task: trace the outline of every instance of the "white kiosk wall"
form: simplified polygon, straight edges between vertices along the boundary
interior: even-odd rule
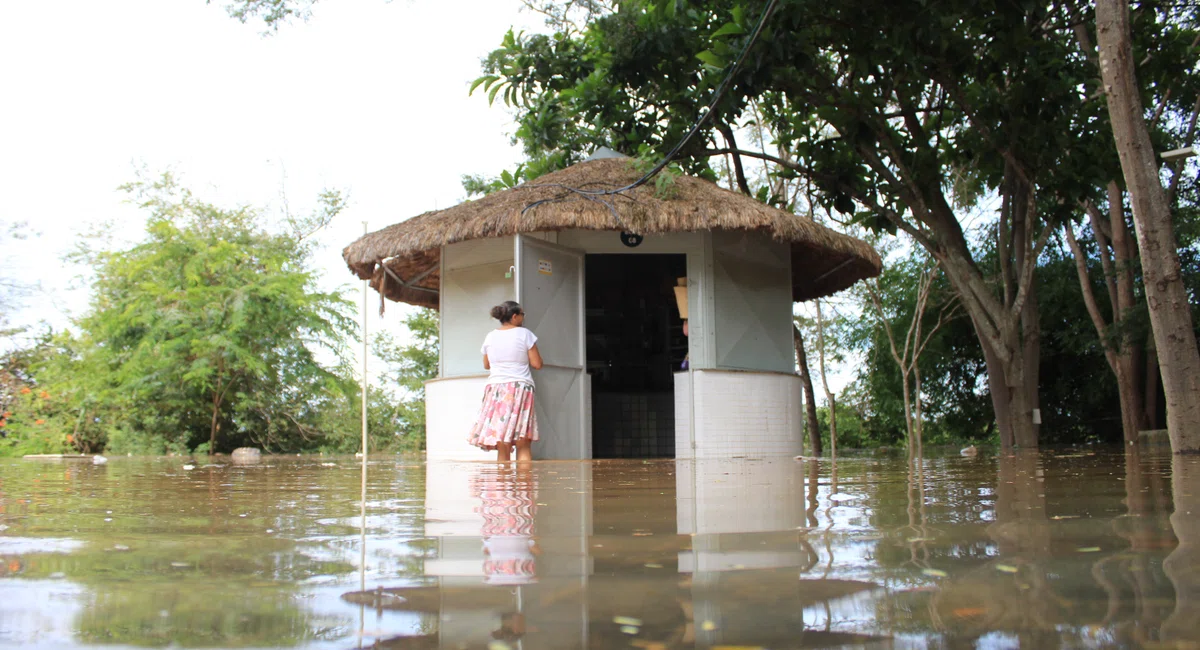
[[[788,244],[775,241],[762,233],[718,231],[713,233],[712,240],[715,348],[715,368],[793,373],[795,365],[792,326],[791,252]]]
[[[488,455],[467,443],[467,436],[477,414],[487,375],[482,365],[481,344],[487,333],[496,326],[489,314],[490,307],[515,298],[513,279],[505,277],[513,263],[513,237],[456,243],[443,247],[441,254],[440,329],[440,347],[439,378],[426,383],[426,452],[429,459],[486,460]]]
[[[585,371],[586,363],[584,344],[584,252],[518,234],[515,243],[517,298],[526,314],[524,323],[538,335],[538,348],[544,363],[543,369],[533,372],[536,387],[536,414],[539,430],[539,441],[534,447],[534,457],[541,459],[587,459],[591,457],[591,394],[589,377]]]
[[[801,383],[795,372],[792,326],[791,247],[760,232],[714,231],[707,236],[699,285],[703,288],[693,320],[699,318],[700,327],[693,327],[690,349],[702,348],[703,354],[693,358],[690,372],[676,373],[676,458],[712,458],[736,455],[760,456],[795,455],[801,452],[803,428]]]
[[[440,377],[449,377],[484,374],[480,350],[483,339],[497,324],[489,315],[490,308],[507,300],[514,300],[516,294],[513,279],[505,277],[513,263],[513,237],[494,239],[488,239],[451,244],[443,248],[441,272],[441,360]]]
[[[524,274],[546,286],[530,293],[551,298],[544,309],[535,302],[528,305],[531,326],[542,340],[547,368],[538,374],[539,422],[544,425],[543,442],[535,446],[535,457],[563,459],[590,458],[590,381],[583,369],[583,328],[581,296],[557,293],[564,285],[581,286],[582,272],[564,283],[567,260],[591,253],[686,254],[690,316],[690,372],[676,374],[676,458],[692,458],[734,454],[770,455],[800,453],[802,429],[800,379],[795,375],[792,343],[790,247],[758,232],[702,232],[649,236],[635,250],[623,246],[617,233],[573,230],[525,235],[518,238],[547,253],[526,255],[527,268],[517,269],[514,237],[462,242],[443,247],[441,279],[441,357],[439,378],[427,384],[427,455],[432,459],[485,460],[488,456],[465,443],[487,380],[480,353],[482,339],[495,324],[488,314],[489,307],[518,296],[514,280]],[[538,272],[539,259],[551,262],[550,276]],[[570,430],[566,436],[546,436],[551,429]],[[579,349],[558,344],[578,340]],[[568,313],[578,299],[578,313]],[[505,275],[514,266],[514,278]],[[561,408],[545,409],[552,402]]]

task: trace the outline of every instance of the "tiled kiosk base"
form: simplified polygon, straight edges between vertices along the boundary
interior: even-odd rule
[[[737,456],[762,457],[770,456],[797,455],[801,453],[803,412],[801,382],[799,376],[782,373],[715,370],[695,370],[675,374],[676,424],[676,459],[725,458]]]
[[[495,452],[485,452],[467,443],[467,436],[478,414],[488,375],[441,378],[426,382],[426,457],[430,460],[486,460],[495,458]]]
[[[675,374],[675,457],[679,459],[778,456],[800,454],[802,437],[802,395],[800,377],[781,373],[713,370],[696,370]],[[487,376],[474,376],[437,379],[426,383],[427,458],[431,460],[487,460],[495,456],[468,445],[466,437],[477,415]],[[535,449],[535,457],[580,457],[544,453],[549,449],[543,441],[543,449]]]
[[[552,370],[541,370],[542,376],[534,375],[538,385],[536,396],[539,441],[533,445],[533,459],[576,460],[591,458],[590,423],[590,400],[586,398],[591,387],[588,376],[566,382],[561,381],[564,373]],[[486,461],[495,459],[495,452],[485,452],[469,444],[466,439],[478,415],[488,376],[478,375],[434,379],[426,382],[426,458],[431,461]]]

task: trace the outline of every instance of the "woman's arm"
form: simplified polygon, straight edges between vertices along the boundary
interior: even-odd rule
[[[485,370],[490,370],[490,363],[487,355],[485,353],[483,356],[483,366]]]
[[[528,355],[529,365],[536,370],[540,370],[543,366],[543,361],[536,344],[535,344],[528,350]]]

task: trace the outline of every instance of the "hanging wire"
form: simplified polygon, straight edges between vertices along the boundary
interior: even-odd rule
[[[530,185],[533,187],[557,187],[591,200],[602,202],[608,207],[619,225],[623,226],[614,206],[605,200],[592,197],[618,195],[642,186],[659,173],[669,164],[700,130],[711,117],[731,85],[732,81],[748,53],[759,37],[767,21],[778,4],[778,0],[770,0],[760,17],[757,23],[728,72],[716,89],[703,114],[687,133],[666,155],[658,164],[636,181],[620,188],[604,190],[590,190],[575,188],[559,184]],[[522,213],[541,204],[562,199],[547,199],[532,203],[523,209]]]
[[[735,60],[728,73],[715,91],[712,99],[706,108],[705,112],[686,135],[681,140],[657,165],[635,182],[624,187],[606,193],[619,193],[635,189],[646,183],[668,165],[699,131],[712,115],[730,86],[733,79],[749,51],[760,35],[769,17],[773,12],[779,0],[771,0],[763,12],[755,28],[747,40],[738,56]]]

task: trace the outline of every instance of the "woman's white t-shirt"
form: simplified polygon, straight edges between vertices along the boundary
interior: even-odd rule
[[[528,358],[528,351],[537,343],[537,337],[528,329],[521,327],[507,329],[497,329],[488,333],[483,343],[481,352],[487,356],[490,366],[490,373],[488,384],[495,384],[513,382],[520,382],[530,386],[534,385]]]

